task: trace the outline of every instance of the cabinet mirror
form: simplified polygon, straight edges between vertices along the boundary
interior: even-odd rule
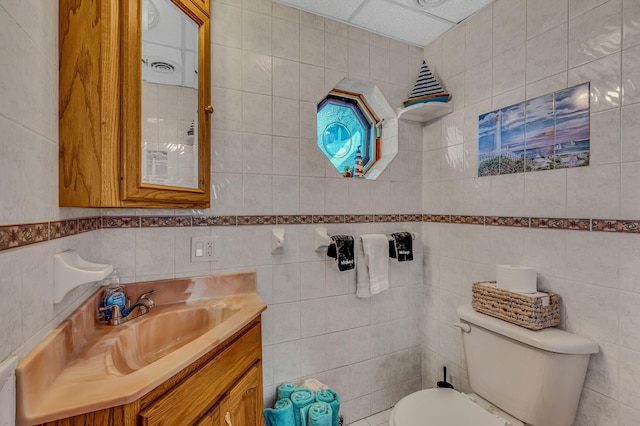
[[[197,166],[198,145],[195,141],[198,137],[198,101],[197,97],[198,83],[197,43],[198,25],[169,0],[143,0],[142,21],[142,182],[147,183],[193,188],[198,188]]]
[[[189,198],[193,200],[208,198],[209,184],[209,117],[213,110],[209,103],[209,18],[198,6],[198,2],[190,0],[143,0],[138,2],[140,18],[139,34],[134,35],[139,52],[134,74],[140,88],[140,109],[128,117],[138,117],[140,133],[136,134],[125,130],[124,169],[124,197],[132,200],[152,197],[159,199]],[[126,171],[131,163],[137,165],[135,175]],[[133,56],[128,65],[125,59],[125,72],[134,61]]]
[[[209,208],[210,156],[210,125],[213,109],[210,105],[210,0],[59,0],[59,202],[61,206],[94,207]]]

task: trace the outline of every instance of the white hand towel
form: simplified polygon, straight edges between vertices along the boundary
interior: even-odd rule
[[[389,288],[388,269],[388,262],[389,251],[388,238],[383,234],[370,234],[360,236],[358,247],[358,256],[362,259],[357,264],[357,286],[356,297],[366,298],[381,292]]]
[[[365,256],[363,250],[363,246],[362,239],[358,238],[356,245],[356,296],[360,298],[367,298],[371,297],[371,292],[369,286],[369,277],[368,268]]]

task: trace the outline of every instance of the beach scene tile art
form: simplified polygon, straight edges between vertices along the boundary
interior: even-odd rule
[[[478,176],[487,176],[585,166],[589,165],[590,135],[590,84],[588,82],[483,114],[479,116],[478,165]]]

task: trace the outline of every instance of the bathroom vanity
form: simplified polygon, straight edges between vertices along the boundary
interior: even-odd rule
[[[148,314],[117,326],[96,323],[96,313],[101,291],[97,292],[23,359],[16,370],[18,424],[79,425],[93,424],[116,425],[194,424],[201,425],[262,425],[262,392],[261,313],[267,305],[255,292],[255,272],[246,272],[131,284],[126,286],[128,296],[132,298],[154,289],[155,306]]]

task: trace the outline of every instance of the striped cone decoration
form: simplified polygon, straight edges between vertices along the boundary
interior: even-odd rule
[[[438,81],[429,68],[425,61],[423,61],[417,80],[409,97],[404,103],[405,107],[418,103],[431,102],[448,102],[452,96],[443,89]]]

